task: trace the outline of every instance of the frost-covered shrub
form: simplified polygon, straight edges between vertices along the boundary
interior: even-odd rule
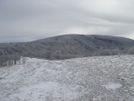
[[[134,47],[132,47],[128,50],[128,54],[134,54]]]
[[[94,55],[101,56],[113,55],[117,55],[121,53],[119,49],[118,48],[116,49],[101,49],[94,53]]]
[[[111,51],[111,55],[116,55],[121,54],[120,50],[117,48],[112,50]]]
[[[105,49],[101,51],[100,50],[100,55],[111,55],[111,53],[109,49]]]

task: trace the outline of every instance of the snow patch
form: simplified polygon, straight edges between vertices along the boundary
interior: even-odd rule
[[[64,99],[73,99],[75,98],[80,94],[74,90],[78,89],[77,88],[77,86],[76,85],[71,87],[72,86],[68,87],[68,86],[64,84],[60,84],[56,82],[45,82],[47,83],[42,82],[41,84],[41,82],[38,84],[36,84],[32,86],[26,87],[28,86],[22,87],[24,88],[19,89],[19,92],[15,94],[13,94],[9,97],[12,98],[17,98],[22,100],[29,99],[32,101],[36,101],[34,100],[38,101],[40,99],[44,100],[48,100],[48,98],[50,99],[54,98],[52,99],[60,99],[61,95],[63,98]]]
[[[121,85],[123,84],[117,83],[110,83],[103,85],[107,90],[115,90],[123,86]]]

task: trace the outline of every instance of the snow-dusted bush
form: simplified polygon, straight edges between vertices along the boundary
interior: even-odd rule
[[[132,47],[128,50],[128,54],[134,54],[134,47]]]
[[[103,56],[108,55],[117,55],[121,53],[119,49],[117,48],[115,49],[101,49],[94,53],[96,54],[93,55],[99,55]]]

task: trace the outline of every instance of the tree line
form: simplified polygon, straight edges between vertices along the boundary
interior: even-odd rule
[[[25,57],[18,55],[3,55],[1,56],[0,57],[0,67],[9,66],[15,65],[18,64],[25,63],[26,61],[26,57]]]

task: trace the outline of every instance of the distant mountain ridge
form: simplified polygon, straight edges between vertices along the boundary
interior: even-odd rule
[[[30,42],[12,43],[10,43],[0,44],[0,56],[13,55],[17,55],[29,57],[43,58],[48,59],[66,59],[71,58],[82,57],[98,55],[109,55],[122,54],[133,53],[134,41],[134,40],[127,38],[111,36],[97,35],[78,35],[74,34],[70,35],[62,35],[38,40]]]
[[[128,38],[120,37],[113,36],[97,35],[77,35],[73,34],[71,35],[64,35],[52,37],[46,39],[36,40],[35,42],[50,43],[55,43],[70,44],[75,46],[76,45],[86,46],[89,47],[91,45],[98,46],[96,45],[101,45],[105,44],[103,45],[108,46],[110,43],[110,46],[113,45],[118,48],[122,48],[121,47],[123,48],[130,47],[134,45],[134,40]],[[110,48],[109,46],[108,48]]]

